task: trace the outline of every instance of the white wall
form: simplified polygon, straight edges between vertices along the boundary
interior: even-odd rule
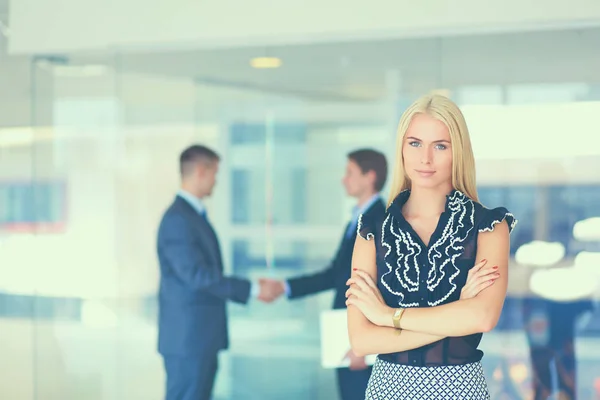
[[[179,152],[192,142],[216,143],[218,128],[213,124],[195,125],[195,87],[190,80],[131,75],[117,77],[109,72],[101,76],[88,78],[56,77],[42,87],[48,87],[44,98],[33,98],[39,108],[52,110],[50,121],[54,126],[35,129],[19,128],[0,129],[0,180],[54,179],[65,182],[67,190],[67,226],[64,232],[31,235],[4,233],[0,258],[3,265],[16,265],[20,267],[0,270],[0,287],[11,292],[58,296],[107,297],[136,297],[156,292],[157,272],[154,246],[155,232],[161,213],[171,200],[178,185],[177,163]],[[28,105],[18,107],[23,114],[28,114],[31,96],[24,96]],[[9,124],[18,123],[26,125],[28,121],[4,118]],[[23,86],[29,86],[29,82],[22,81]]]
[[[475,0],[448,1],[444,0],[410,1],[377,0],[369,2],[349,2],[340,0],[291,2],[276,2],[269,0],[255,0],[248,2],[215,0],[202,2],[182,0],[176,2],[156,1],[151,8],[142,0],[116,0],[100,2],[92,0],[19,0],[10,2],[10,24],[12,32],[10,48],[11,53],[45,53],[122,48],[148,48],[180,46],[211,47],[277,44],[334,40],[356,40],[378,37],[436,36],[451,33],[510,31],[600,24],[600,3],[594,0],[572,0],[568,2],[557,0],[531,0],[524,2],[513,0],[492,4]]]

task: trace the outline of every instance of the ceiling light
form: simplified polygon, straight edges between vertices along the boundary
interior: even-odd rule
[[[558,263],[564,258],[566,251],[564,245],[559,242],[548,242],[535,240],[519,247],[516,252],[515,257],[517,263],[534,267],[549,267]]]
[[[594,275],[587,271],[570,266],[545,270],[537,270],[531,276],[529,285],[531,292],[543,298],[558,301],[574,301],[591,298],[594,294],[598,286]]]
[[[271,68],[277,68],[281,66],[282,64],[282,60],[278,58],[274,57],[257,57],[250,60],[250,65],[254,68],[260,69]]]
[[[600,217],[593,217],[586,219],[582,220],[575,223],[573,230],[573,235],[576,240],[583,241],[600,241]]]
[[[595,252],[581,251],[575,256],[574,261],[574,268],[586,271],[590,273],[596,277],[596,279],[600,278],[600,270],[598,266],[600,262],[600,252]]]
[[[97,77],[105,75],[108,70],[108,66],[103,65],[86,64],[88,65],[53,65],[53,71],[56,76],[65,77],[73,77],[77,78],[82,77]]]

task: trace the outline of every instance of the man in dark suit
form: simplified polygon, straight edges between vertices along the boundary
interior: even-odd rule
[[[342,181],[348,195],[357,199],[357,204],[354,208],[352,218],[345,229],[339,246],[334,258],[328,267],[318,273],[293,278],[279,284],[278,294],[286,293],[289,299],[295,299],[333,289],[335,293],[333,309],[346,309],[345,294],[348,288],[346,284],[351,274],[351,264],[353,248],[357,233],[357,225],[359,215],[368,211],[374,216],[384,217],[386,207],[379,194],[385,183],[387,175],[387,164],[385,156],[380,152],[369,149],[361,149],[349,153],[345,175]],[[338,382],[341,398],[345,400],[363,400],[371,371],[371,367],[366,365],[364,357],[356,357],[349,348],[346,356],[350,361],[350,367],[337,369]],[[271,282],[267,279],[261,279],[261,282]]]
[[[159,311],[159,326],[158,351],[163,356],[167,379],[166,400],[206,400],[210,399],[217,370],[218,352],[228,347],[228,336],[226,300],[246,304],[251,296],[267,302],[275,298],[272,282],[264,281],[256,285],[246,279],[224,276],[219,241],[207,217],[202,199],[211,194],[216,181],[219,162],[219,156],[212,150],[203,146],[195,145],[186,149],[180,156],[181,188],[172,204],[165,212],[158,231],[157,249],[160,266]]]

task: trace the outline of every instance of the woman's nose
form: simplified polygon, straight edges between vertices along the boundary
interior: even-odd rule
[[[421,163],[426,165],[431,164],[432,156],[430,150],[426,149],[425,148],[421,155]]]

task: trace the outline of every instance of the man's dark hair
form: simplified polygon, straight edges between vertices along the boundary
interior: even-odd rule
[[[374,187],[375,191],[380,192],[383,188],[387,178],[387,162],[384,154],[378,151],[370,149],[359,149],[349,153],[347,157],[358,165],[364,175],[365,174],[370,171],[374,171],[376,176]]]
[[[190,173],[193,168],[198,162],[202,162],[208,165],[219,161],[220,159],[219,155],[214,151],[206,146],[200,145],[192,145],[183,151],[180,156],[180,172],[182,177]]]

